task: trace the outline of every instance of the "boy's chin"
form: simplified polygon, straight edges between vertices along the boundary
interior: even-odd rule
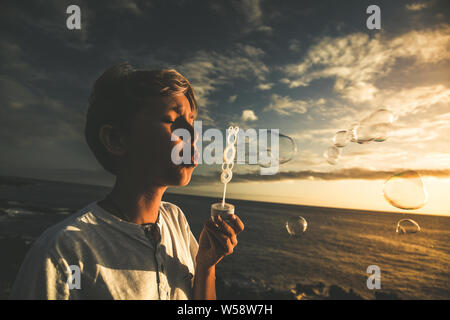
[[[184,186],[188,185],[191,179],[194,169],[195,168],[191,167],[180,166],[176,172],[171,178],[171,182],[170,185],[175,186]]]

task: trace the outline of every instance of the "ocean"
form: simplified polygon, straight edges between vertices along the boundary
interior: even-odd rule
[[[416,214],[407,211],[403,214],[293,205],[229,199],[235,205],[237,213],[245,225],[245,231],[238,237],[239,242],[233,254],[224,258],[217,267],[217,295],[219,299],[443,299],[450,300],[450,217]],[[7,298],[20,264],[33,241],[48,227],[62,220],[91,202],[102,199],[110,189],[105,187],[11,177],[0,177],[0,253],[2,262],[0,268],[0,299]],[[183,210],[197,239],[203,224],[209,217],[210,205],[220,200],[215,198],[165,193],[164,200],[176,204]],[[303,216],[308,222],[308,229],[298,237],[291,237],[285,227],[286,220],[297,216]],[[399,235],[395,232],[397,223],[402,218],[414,219],[422,229],[419,233]],[[369,289],[366,283],[371,274],[366,271],[371,264],[379,267],[381,288]]]

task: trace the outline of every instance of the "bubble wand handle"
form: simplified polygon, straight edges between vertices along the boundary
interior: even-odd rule
[[[224,184],[223,196],[222,201],[222,209],[225,205],[226,190],[227,184]]]

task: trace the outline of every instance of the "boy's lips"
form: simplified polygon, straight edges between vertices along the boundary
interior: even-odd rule
[[[191,158],[189,163],[182,163],[179,165],[186,167],[194,167],[194,168],[198,166],[198,157],[197,160],[194,156],[192,157]]]
[[[194,145],[186,146],[186,144],[182,144],[183,148],[180,153],[180,156],[183,160],[183,149],[185,148],[191,148],[191,157],[189,163],[182,163],[178,165],[185,167],[194,167],[194,168],[198,166],[198,163],[200,158],[200,154],[196,146]]]
[[[198,164],[196,163],[192,163],[194,164],[181,164],[181,166],[186,167],[193,167],[194,168],[198,166]]]

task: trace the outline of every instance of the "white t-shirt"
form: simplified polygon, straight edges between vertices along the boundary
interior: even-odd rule
[[[164,299],[192,299],[193,278],[195,267],[195,259],[198,249],[198,244],[181,209],[173,204],[162,201],[157,222],[161,236],[161,241],[157,243],[146,234],[144,226],[124,221],[100,207],[95,201],[58,224],[46,230],[35,242],[28,253],[20,269],[9,299]]]

